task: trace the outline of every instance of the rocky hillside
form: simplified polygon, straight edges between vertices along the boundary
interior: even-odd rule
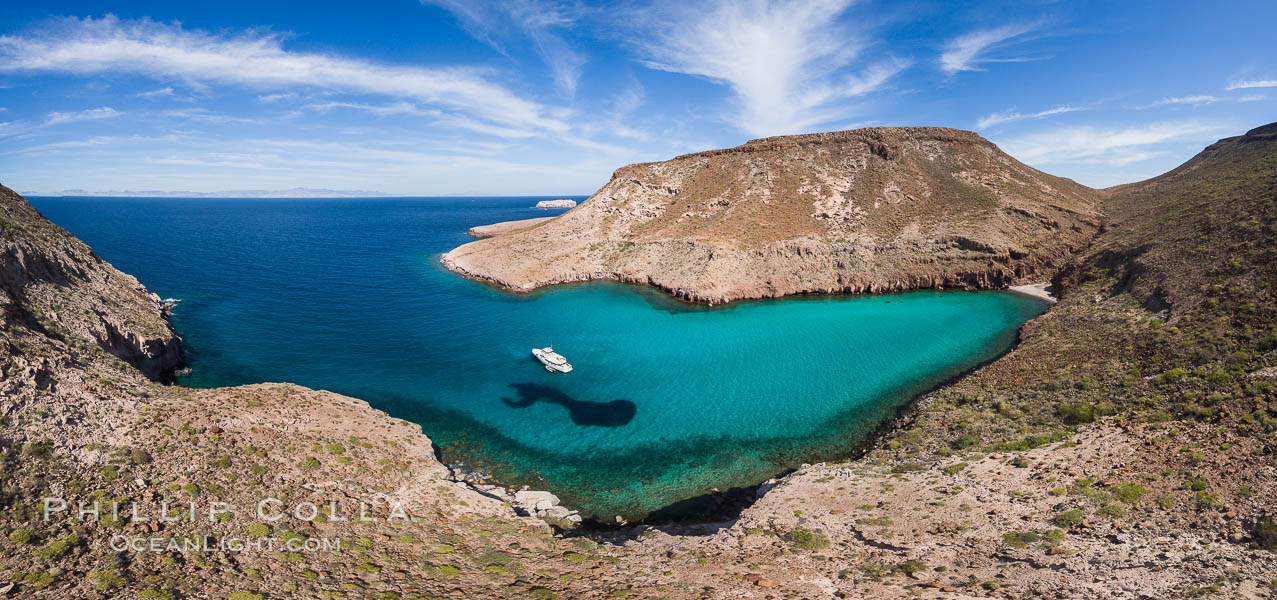
[[[1104,201],[1105,219],[1095,242],[1073,255],[1053,280],[1062,300],[1023,329],[1021,343],[1008,355],[924,398],[858,458],[806,466],[761,487],[753,504],[712,524],[649,523],[563,533],[453,479],[418,426],[392,418],[355,399],[280,383],[201,391],[160,384],[142,374],[146,344],[113,344],[105,321],[129,339],[175,342],[155,299],[4,189],[0,367],[0,596],[21,598],[266,599],[276,598],[663,598],[1271,598],[1277,589],[1277,295],[1277,139],[1272,125],[1218,143],[1167,176],[1115,189]],[[218,542],[230,540],[340,540],[341,551],[266,546],[220,549]],[[258,517],[253,508],[265,497],[280,498],[290,512],[277,521]],[[161,542],[158,551],[112,548],[115,535]],[[169,550],[168,543],[209,537],[213,552]],[[44,497],[64,498],[71,509],[42,519]],[[154,511],[166,501],[185,519],[159,522]],[[322,507],[318,519],[295,516],[306,501]],[[100,506],[100,518],[76,518],[75,508]],[[171,363],[162,359],[147,369],[158,378]],[[400,503],[408,518],[392,520],[390,503]],[[231,513],[208,514],[212,502],[225,502]],[[361,500],[373,520],[358,520]]]
[[[20,322],[67,344],[86,339],[155,378],[167,378],[181,360],[182,343],[161,312],[160,298],[146,291],[136,279],[116,270],[93,253],[86,244],[45,220],[24,198],[0,185],[0,303],[6,323]]]
[[[516,290],[587,279],[609,279],[652,284],[688,300],[713,302],[801,293],[890,291],[917,288],[998,288],[1050,275],[1091,238],[1099,224],[1098,192],[1023,165],[974,133],[942,128],[870,128],[860,130],[759,139],[737,147],[680,156],[669,161],[624,166],[587,201],[553,221],[460,247],[444,256],[444,263],[457,271]]]

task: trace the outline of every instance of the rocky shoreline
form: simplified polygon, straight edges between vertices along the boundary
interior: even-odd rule
[[[446,268],[466,278],[490,284],[512,293],[528,293],[543,287],[593,281],[611,281],[652,287],[686,302],[714,305],[743,300],[777,298],[802,295],[851,295],[896,293],[919,290],[1011,290],[1054,303],[1054,299],[1045,291],[1035,287],[1043,284],[1012,285],[1023,278],[1011,277],[1002,272],[961,274],[954,276],[920,276],[897,280],[868,279],[854,282],[842,282],[837,286],[778,288],[770,288],[717,295],[691,288],[675,287],[652,276],[626,272],[583,272],[567,274],[553,279],[531,282],[511,281],[464,265],[450,252],[440,256],[440,263]]]
[[[492,224],[473,227],[468,230],[468,235],[478,238],[493,237],[528,228],[551,220],[555,217],[539,217],[520,220],[500,222]]]

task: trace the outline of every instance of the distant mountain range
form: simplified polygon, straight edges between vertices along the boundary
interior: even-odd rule
[[[320,198],[331,197],[335,198],[366,197],[388,197],[393,195],[384,192],[359,190],[340,190],[318,189],[297,187],[283,190],[244,190],[205,192],[182,191],[130,190],[91,191],[80,189],[71,189],[54,192],[25,191],[22,195],[31,196],[101,196],[124,197],[179,197],[202,198]]]

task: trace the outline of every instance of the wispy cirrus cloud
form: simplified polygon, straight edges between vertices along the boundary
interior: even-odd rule
[[[216,112],[201,108],[167,110],[160,113],[164,117],[193,121],[199,121],[222,124],[236,123],[241,124],[260,124],[266,122],[262,119],[256,118],[245,118]]]
[[[1123,166],[1157,157],[1165,153],[1167,144],[1189,141],[1212,141],[1230,132],[1231,128],[1222,124],[1200,121],[1173,121],[1118,128],[1087,126],[1056,128],[998,141],[1000,147],[1021,161],[1036,165],[1082,164],[1100,164]]]
[[[863,32],[851,31],[840,20],[854,0],[719,0],[703,3],[664,2],[632,15],[632,21],[640,24],[631,41],[649,68],[698,76],[727,85],[735,96],[737,111],[729,118],[737,127],[755,136],[798,133],[846,117],[848,101],[882,88],[890,78],[908,66],[906,60],[888,59],[870,65],[856,65],[864,45]]]
[[[460,67],[433,68],[383,65],[371,61],[284,49],[282,35],[251,31],[238,34],[214,34],[146,20],[128,21],[109,16],[101,19],[61,19],[48,28],[19,35],[0,35],[0,72],[37,72],[81,74],[126,73],[199,85],[231,85],[264,90],[284,90],[301,87],[411,99],[489,122],[533,128],[549,132],[566,132],[570,126],[547,107],[521,97],[488,78],[484,71]]]
[[[938,60],[940,69],[950,76],[963,71],[976,71],[985,70],[979,65],[997,62],[1025,62],[1045,59],[1041,57],[989,57],[986,53],[1023,41],[1023,36],[1041,27],[1040,22],[1001,25],[994,28],[977,30],[961,35],[947,42]]]
[[[67,123],[79,121],[107,119],[118,117],[124,114],[110,107],[100,107],[102,108],[89,109],[73,112],[50,112],[44,122],[44,125],[51,125]]]
[[[1192,95],[1194,96],[1172,97],[1168,97],[1137,108],[1152,108],[1165,106],[1178,105],[1200,106],[1214,103],[1220,101],[1218,97],[1207,95]]]
[[[148,99],[165,98],[163,97],[171,98],[175,96],[174,88],[170,86],[144,92],[137,93],[136,96],[142,98]]]
[[[457,115],[453,115],[439,110],[427,108],[403,101],[382,105],[348,102],[330,101],[307,104],[303,109],[326,113],[333,110],[346,109],[359,111],[381,116],[391,116],[404,115],[428,118],[436,124],[455,129],[463,129],[507,139],[528,138],[538,134],[532,129],[507,127],[478,121]]]
[[[1226,88],[1227,91],[1231,91],[1241,89],[1264,88],[1277,87],[1277,79],[1271,79],[1267,80],[1242,80],[1231,82]]]
[[[420,0],[424,4],[436,5],[453,13],[471,35],[509,56],[508,43],[514,37],[526,38],[532,45],[536,53],[550,69],[557,87],[568,96],[574,95],[586,57],[574,48],[564,37],[565,32],[576,23],[586,9],[579,3],[554,0]]]
[[[1055,115],[1085,110],[1085,108],[1064,105],[1034,113],[1023,113],[1013,110],[988,115],[979,119],[975,128],[981,130],[1001,124],[1015,121],[1044,118]]]

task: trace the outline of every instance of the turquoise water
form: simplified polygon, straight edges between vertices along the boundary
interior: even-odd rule
[[[1046,309],[1038,300],[1003,292],[925,292],[865,297],[814,297],[738,303],[713,309],[683,304],[646,288],[604,282],[563,286],[524,295],[509,294],[446,272],[438,266],[438,254],[466,241],[468,226],[548,214],[528,208],[537,198],[313,200],[35,198],[35,206],[162,296],[180,298],[173,321],[189,345],[192,374],[184,383],[197,388],[282,380],[359,397],[398,417],[417,422],[440,446],[445,460],[487,473],[501,482],[550,489],[587,515],[639,517],[703,494],[705,490],[754,484],[795,465],[845,454],[912,397],[1007,350],[1021,324]],[[551,344],[576,366],[569,375],[547,373],[530,355],[530,348]]]

